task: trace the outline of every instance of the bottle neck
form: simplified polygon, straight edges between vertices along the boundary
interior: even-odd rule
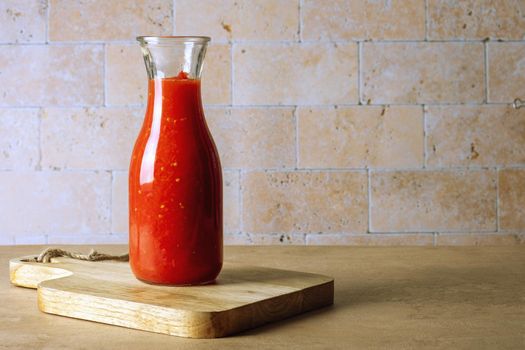
[[[204,59],[209,38],[205,37],[138,37],[140,43],[148,76],[149,79],[164,78],[180,78],[182,73],[186,79],[200,79]]]

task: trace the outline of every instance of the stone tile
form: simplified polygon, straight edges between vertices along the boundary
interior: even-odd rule
[[[332,104],[357,103],[357,44],[310,44],[243,44],[235,45],[233,54],[234,66],[234,104],[245,105],[256,104],[261,105],[274,104],[279,105]]]
[[[212,0],[177,0],[175,14],[176,31],[178,35],[208,35],[215,41],[238,40],[294,40],[298,39],[299,19],[299,0],[224,0],[219,3]],[[197,17],[190,14],[198,14]]]
[[[51,172],[47,171],[39,172],[16,171],[14,172],[0,172],[0,198],[9,198],[9,205],[3,205],[0,214],[0,233],[18,236],[53,234],[65,234],[76,235],[109,233],[110,227],[110,196],[111,191],[110,174],[106,172]]]
[[[208,108],[206,114],[208,124],[220,154],[222,166],[226,168],[241,168],[245,169],[256,168],[291,168],[295,166],[295,124],[292,108],[242,108],[226,109]]]
[[[525,230],[525,169],[504,169],[499,172],[499,217],[500,229],[505,230]]]
[[[495,171],[416,171],[394,172],[372,172],[371,177],[371,232],[433,232],[473,230],[479,231],[483,230],[492,231],[496,230],[496,176]]]
[[[128,172],[124,171],[114,171],[112,174],[112,190],[111,213],[112,220],[111,221],[111,233],[116,234],[129,234],[128,190]]]
[[[147,76],[141,52],[138,44],[134,45],[108,45],[107,50],[107,65],[106,70],[107,82],[107,103],[110,105],[124,105],[145,104],[147,101]],[[231,64],[230,45],[223,45],[219,44],[210,46],[207,51],[203,73],[202,82],[202,96],[204,104],[230,104],[231,100]]]
[[[305,245],[305,234],[264,234],[260,233],[256,234],[240,233],[233,234],[225,234],[225,238],[224,243],[226,245]]]
[[[0,246],[10,246],[15,244],[15,240],[13,236],[12,235],[4,234],[0,234]]]
[[[1,70],[2,82],[0,89],[0,106],[35,106],[58,105],[64,106],[93,105],[99,105],[103,103],[103,48],[97,45],[73,46],[27,45],[29,46],[4,46],[0,52],[0,67],[10,67]]]
[[[488,43],[488,98],[489,102],[512,102],[516,98],[525,99],[525,84],[522,82],[525,75],[525,43],[521,42],[513,43]]]
[[[305,234],[258,234],[250,234],[249,244],[258,245],[305,245]]]
[[[362,54],[362,102],[366,104],[374,104],[397,103],[403,104],[471,102],[482,102],[484,97],[484,49],[482,43],[364,43]]]
[[[143,120],[143,110],[139,108],[51,108],[43,110],[41,125],[41,135],[42,167],[56,169],[91,169],[124,170],[128,168],[133,146]]]
[[[430,233],[422,234],[413,233],[397,234],[388,233],[384,234],[323,234],[310,234],[306,236],[306,244],[311,245],[342,245],[365,246],[433,246],[433,234]]]
[[[224,245],[250,245],[251,243],[249,235],[245,233],[239,233],[241,232],[234,233],[224,232]],[[1,245],[1,240],[0,243]]]
[[[476,40],[481,40],[486,38],[511,40],[519,40],[524,38],[525,30],[525,19],[522,12],[519,7],[519,1],[483,0],[464,0],[460,1],[440,0],[432,0],[428,2],[429,33],[428,31],[429,39],[436,40],[461,39]]]
[[[50,0],[49,25],[49,37],[51,41],[69,41],[80,40],[91,41],[114,40],[132,40],[139,35],[171,35],[173,31],[172,0],[138,0],[116,1],[97,0],[87,1]]]
[[[366,232],[368,221],[367,178],[366,174],[361,172],[253,172],[244,174],[242,184],[243,208],[243,231],[251,234],[268,233],[290,234],[294,233],[335,232]]]
[[[54,235],[52,234],[47,237],[47,244],[86,244],[128,244],[128,233],[124,234],[111,234],[89,235]],[[124,248],[122,252],[123,255],[126,251]],[[88,253],[89,249],[85,252]]]
[[[128,200],[128,172],[113,172],[112,197],[112,228],[110,232],[120,234],[128,234],[129,225]],[[239,175],[237,171],[223,171],[223,207],[224,229],[225,233],[235,233],[240,231],[240,217],[239,194]]]
[[[302,6],[303,21],[302,30],[302,39],[307,40],[422,40],[425,36],[425,2],[421,0],[400,0],[386,1],[364,0],[325,0],[321,2],[317,0],[305,0]]]
[[[223,209],[224,229],[224,233],[236,233],[240,232],[240,222],[241,218],[240,209],[240,174],[236,171],[223,171]]]
[[[45,42],[46,18],[47,5],[46,1],[34,0],[3,0],[0,4],[0,23],[2,23],[2,28],[0,31],[0,43],[26,43]]]
[[[16,235],[18,236],[14,236],[14,244],[17,245],[40,245],[47,244],[47,236],[45,235]]]
[[[334,168],[395,167],[423,167],[423,112],[420,106],[394,106],[390,107],[370,106],[352,106],[354,107],[324,108],[299,108],[298,134],[299,142],[299,159],[298,163],[300,168]]]
[[[462,233],[441,233],[436,236],[436,246],[495,246],[510,245],[525,244],[525,234],[491,233],[472,233],[468,234]]]
[[[38,165],[39,157],[39,119],[38,114],[40,112],[36,109],[0,109],[0,169],[24,169],[34,168]]]
[[[516,110],[509,106],[495,105],[497,106],[485,105],[481,106],[429,106],[426,117],[427,127],[427,165],[436,167],[449,166],[487,166],[521,164],[525,164],[525,109]]]
[[[207,51],[202,76],[202,98],[204,104],[231,104],[232,89],[231,82],[232,71],[231,56],[231,45],[214,44],[216,45],[210,45]]]
[[[133,45],[108,45],[106,49],[106,69],[107,105],[124,105],[145,104],[147,101],[147,93],[148,79],[140,47],[138,43]]]

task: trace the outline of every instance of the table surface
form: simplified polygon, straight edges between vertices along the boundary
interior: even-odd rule
[[[225,248],[225,260],[250,264],[330,275],[335,278],[335,305],[255,329],[231,337],[207,340],[181,338],[151,333],[41,313],[37,307],[35,290],[12,286],[9,282],[8,262],[10,258],[39,253],[44,246],[18,246],[14,247],[0,247],[0,348],[47,349],[180,349],[246,349],[385,348],[438,348],[513,349],[525,347],[525,246],[493,247],[331,247],[297,246],[229,246]],[[127,251],[125,246],[105,245],[103,246],[65,246],[76,251],[87,252],[94,247],[100,252],[119,253]]]

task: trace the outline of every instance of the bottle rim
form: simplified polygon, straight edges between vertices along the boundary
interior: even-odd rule
[[[139,36],[135,39],[142,44],[164,44],[162,45],[177,44],[191,43],[200,44],[205,44],[209,42],[211,38],[207,36]]]

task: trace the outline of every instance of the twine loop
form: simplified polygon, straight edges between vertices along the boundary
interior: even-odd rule
[[[100,253],[93,249],[92,248],[89,254],[83,254],[69,251],[58,248],[53,248],[49,247],[44,250],[36,257],[34,259],[35,262],[43,263],[47,263],[51,262],[51,259],[57,257],[68,257],[74,259],[94,262],[95,261],[113,260],[126,262],[129,261],[129,254],[115,255]]]

